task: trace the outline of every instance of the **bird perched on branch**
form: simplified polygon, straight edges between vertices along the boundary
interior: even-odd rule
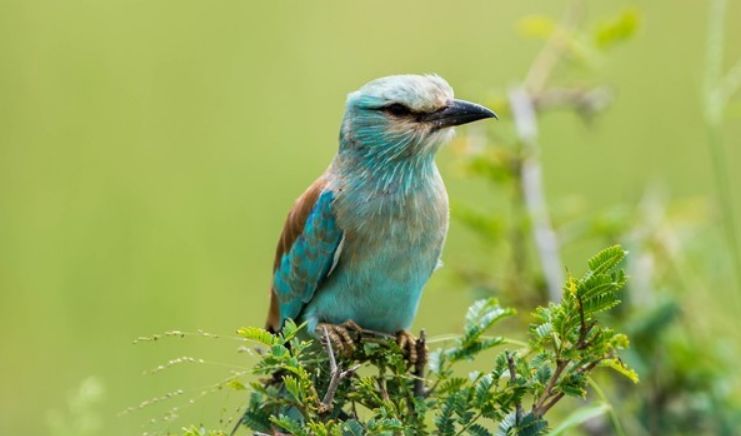
[[[339,150],[329,167],[296,201],[286,220],[276,251],[267,328],[278,332],[287,318],[307,323],[308,331],[318,336],[325,332],[339,349],[354,347],[349,331],[373,331],[397,336],[400,345],[414,355],[413,339],[408,332],[417,309],[423,287],[439,263],[448,227],[449,212],[447,192],[433,158],[439,147],[451,138],[454,126],[496,116],[494,112],[482,106],[454,98],[452,89],[444,79],[435,75],[400,75],[381,78],[370,82],[348,96],[339,139]]]

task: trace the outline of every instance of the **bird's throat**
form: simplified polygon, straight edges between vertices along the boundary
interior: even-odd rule
[[[374,197],[396,197],[400,200],[428,187],[438,179],[439,175],[432,154],[423,154],[395,160],[360,159],[338,155],[332,168],[343,181],[343,189],[359,194]]]

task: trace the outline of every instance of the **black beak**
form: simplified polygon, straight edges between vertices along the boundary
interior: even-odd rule
[[[435,129],[438,129],[470,123],[481,119],[492,118],[498,119],[498,117],[494,112],[483,106],[463,100],[454,99],[448,106],[441,110],[425,115],[424,120],[433,123]]]

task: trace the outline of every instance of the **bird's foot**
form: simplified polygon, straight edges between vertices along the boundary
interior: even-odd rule
[[[401,331],[396,334],[397,343],[400,348],[404,354],[410,364],[414,365],[417,361],[419,356],[418,344],[419,342],[417,338],[407,331]],[[423,343],[421,347],[426,347]],[[424,348],[422,351],[424,352]]]
[[[329,340],[337,352],[342,355],[349,355],[356,349],[356,342],[363,330],[358,324],[351,320],[349,320],[341,324],[319,323],[316,328],[316,334],[325,340]]]

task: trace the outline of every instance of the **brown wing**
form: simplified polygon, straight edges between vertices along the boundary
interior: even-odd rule
[[[308,216],[322,191],[325,187],[327,183],[326,179],[322,176],[310,185],[308,189],[295,201],[293,206],[286,219],[276,250],[273,268],[273,274],[280,264],[283,255],[287,253],[303,230]],[[271,284],[270,293],[270,306],[266,323],[266,329],[276,333],[280,328],[279,303],[275,292]]]

